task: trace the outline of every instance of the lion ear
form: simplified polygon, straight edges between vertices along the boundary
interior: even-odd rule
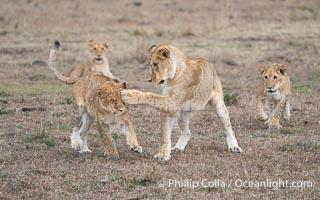
[[[106,41],[106,42],[103,43],[104,47],[106,47],[108,50],[110,47],[111,43]]]
[[[283,64],[277,64],[276,68],[279,73],[285,76],[287,75],[287,66]]]
[[[128,89],[129,85],[128,83],[124,82],[122,84],[123,88],[122,86],[123,89]]]
[[[102,98],[109,95],[110,93],[110,87],[109,83],[111,82],[108,81],[106,82],[97,90],[97,94],[99,98]]]
[[[89,47],[93,47],[94,43],[94,41],[93,40],[89,40],[88,45]]]
[[[267,71],[267,66],[265,65],[261,65],[259,68],[260,75],[263,75],[261,74],[265,73],[266,69]]]
[[[118,83],[118,86],[123,89],[128,89],[128,84],[125,82],[121,83]]]
[[[166,59],[170,57],[170,53],[169,49],[165,48],[161,49],[157,52],[157,53],[161,60],[162,59]]]
[[[147,55],[148,53],[149,55],[153,53],[158,46],[154,44],[149,44],[146,48]]]
[[[107,93],[104,89],[100,89],[97,91],[97,95],[100,99],[101,98],[107,94]]]

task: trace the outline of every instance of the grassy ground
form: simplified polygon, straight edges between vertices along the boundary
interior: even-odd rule
[[[319,199],[320,125],[320,61],[319,57],[320,41],[320,4],[318,0],[302,1],[289,0],[279,1],[235,1],[181,1],[172,0],[154,1],[77,1],[1,0],[0,12],[0,199],[7,199],[287,199]],[[208,106],[206,110],[194,114],[190,127],[192,136],[185,152],[172,154],[173,160],[166,162],[158,162],[151,159],[158,149],[160,137],[159,113],[151,108],[140,106],[131,107],[131,114],[140,144],[145,148],[141,155],[131,152],[126,146],[124,136],[118,134],[119,128],[115,126],[113,135],[120,155],[120,160],[107,159],[103,154],[102,143],[94,125],[89,134],[89,145],[93,153],[80,155],[70,149],[69,111],[71,107],[71,87],[59,83],[45,65],[53,39],[61,40],[63,54],[59,55],[60,70],[66,72],[75,64],[86,60],[86,41],[93,39],[111,41],[112,45],[109,56],[112,71],[130,84],[132,88],[156,92],[156,88],[146,82],[144,46],[151,42],[173,44],[193,58],[204,57],[214,64],[222,81],[233,127],[240,145],[245,152],[241,154],[232,154],[226,151],[225,136],[212,107]],[[292,120],[283,123],[284,130],[269,132],[256,118],[255,110],[259,63],[281,62],[288,65],[293,87]],[[314,187],[277,187],[237,187],[236,179],[247,181],[285,180],[290,181],[311,181]],[[187,186],[205,179],[231,183],[230,187],[207,187],[203,185],[193,189]],[[45,111],[22,112],[23,107],[42,107]],[[175,143],[179,135],[179,130],[176,126],[171,140]],[[173,179],[184,181],[185,185],[169,185]]]

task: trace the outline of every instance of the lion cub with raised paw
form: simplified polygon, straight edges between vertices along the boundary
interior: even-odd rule
[[[54,61],[56,53],[59,49],[60,45],[60,41],[55,41],[50,53],[49,62],[48,66],[52,70],[59,80],[67,84],[73,84],[80,78],[91,73],[98,73],[109,77],[118,82],[120,79],[112,74],[110,70],[108,61],[107,57],[107,53],[109,49],[110,44],[107,42],[100,42],[91,40],[88,42],[89,52],[89,60],[85,63],[79,64],[72,68],[68,76],[66,76],[59,72],[56,68],[53,61]]]
[[[71,136],[71,145],[73,149],[77,150],[81,153],[86,152],[91,152],[88,147],[86,134],[94,120],[96,117],[98,131],[100,134],[105,144],[105,154],[113,158],[119,158],[119,156],[113,140],[110,134],[109,125],[114,124],[120,124],[123,132],[127,137],[127,143],[131,150],[141,153],[143,148],[138,144],[135,132],[129,116],[129,110],[124,104],[121,99],[120,91],[127,88],[126,83],[115,83],[111,78],[98,74],[90,74],[80,79],[74,84],[73,91],[74,104],[77,111],[77,115],[74,119],[73,124],[73,132]]]
[[[285,121],[290,119],[291,115],[290,110],[291,90],[290,81],[287,71],[287,66],[283,64],[273,64],[269,65],[264,65],[260,67],[261,81],[259,91],[257,108],[258,110],[258,119],[265,122],[266,125],[268,125],[269,129],[281,129],[280,121],[281,113]],[[264,107],[267,103],[269,110],[267,113],[264,111]]]

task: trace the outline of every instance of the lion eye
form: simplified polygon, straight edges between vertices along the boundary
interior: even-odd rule
[[[268,76],[263,77],[266,79],[268,79]]]
[[[95,48],[94,46],[93,50],[97,50],[96,46]]]
[[[104,51],[104,48],[100,49],[103,51]]]
[[[277,76],[274,76],[275,81],[277,78]]]

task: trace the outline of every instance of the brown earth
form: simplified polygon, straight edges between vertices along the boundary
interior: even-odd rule
[[[79,1],[1,0],[0,15],[0,199],[320,199],[320,138],[320,66],[320,2],[316,0],[303,1],[291,0],[273,0],[259,1],[249,0],[209,1],[176,0],[148,1],[113,0]],[[192,137],[185,152],[172,154],[172,160],[167,162],[153,161],[152,156],[156,153],[160,138],[159,112],[144,106],[131,106],[131,113],[138,139],[145,151],[140,155],[132,152],[126,147],[124,135],[118,135],[119,128],[115,127],[113,132],[120,156],[119,161],[104,157],[102,143],[95,127],[89,132],[89,146],[93,152],[81,155],[70,148],[69,112],[71,108],[71,86],[60,83],[46,66],[51,43],[55,39],[60,39],[62,46],[59,61],[61,71],[66,72],[75,64],[86,60],[86,42],[90,39],[107,40],[112,42],[109,58],[112,71],[136,89],[157,92],[155,87],[146,82],[144,46],[152,42],[173,44],[193,58],[204,57],[214,64],[222,80],[234,131],[240,145],[244,151],[241,155],[227,152],[224,133],[212,107],[208,106],[206,110],[194,114],[191,124]],[[288,65],[293,87],[292,119],[288,122],[282,122],[284,130],[270,132],[256,118],[255,110],[257,86],[259,80],[258,67],[260,63],[280,62]],[[237,187],[236,179],[247,181],[305,181],[310,181],[313,187]],[[193,189],[185,185],[167,185],[174,179],[191,183],[203,180],[231,182],[230,187],[207,187],[203,185]],[[179,135],[179,129],[176,125],[172,139],[175,144]],[[30,107],[38,107],[34,111],[22,110]]]

